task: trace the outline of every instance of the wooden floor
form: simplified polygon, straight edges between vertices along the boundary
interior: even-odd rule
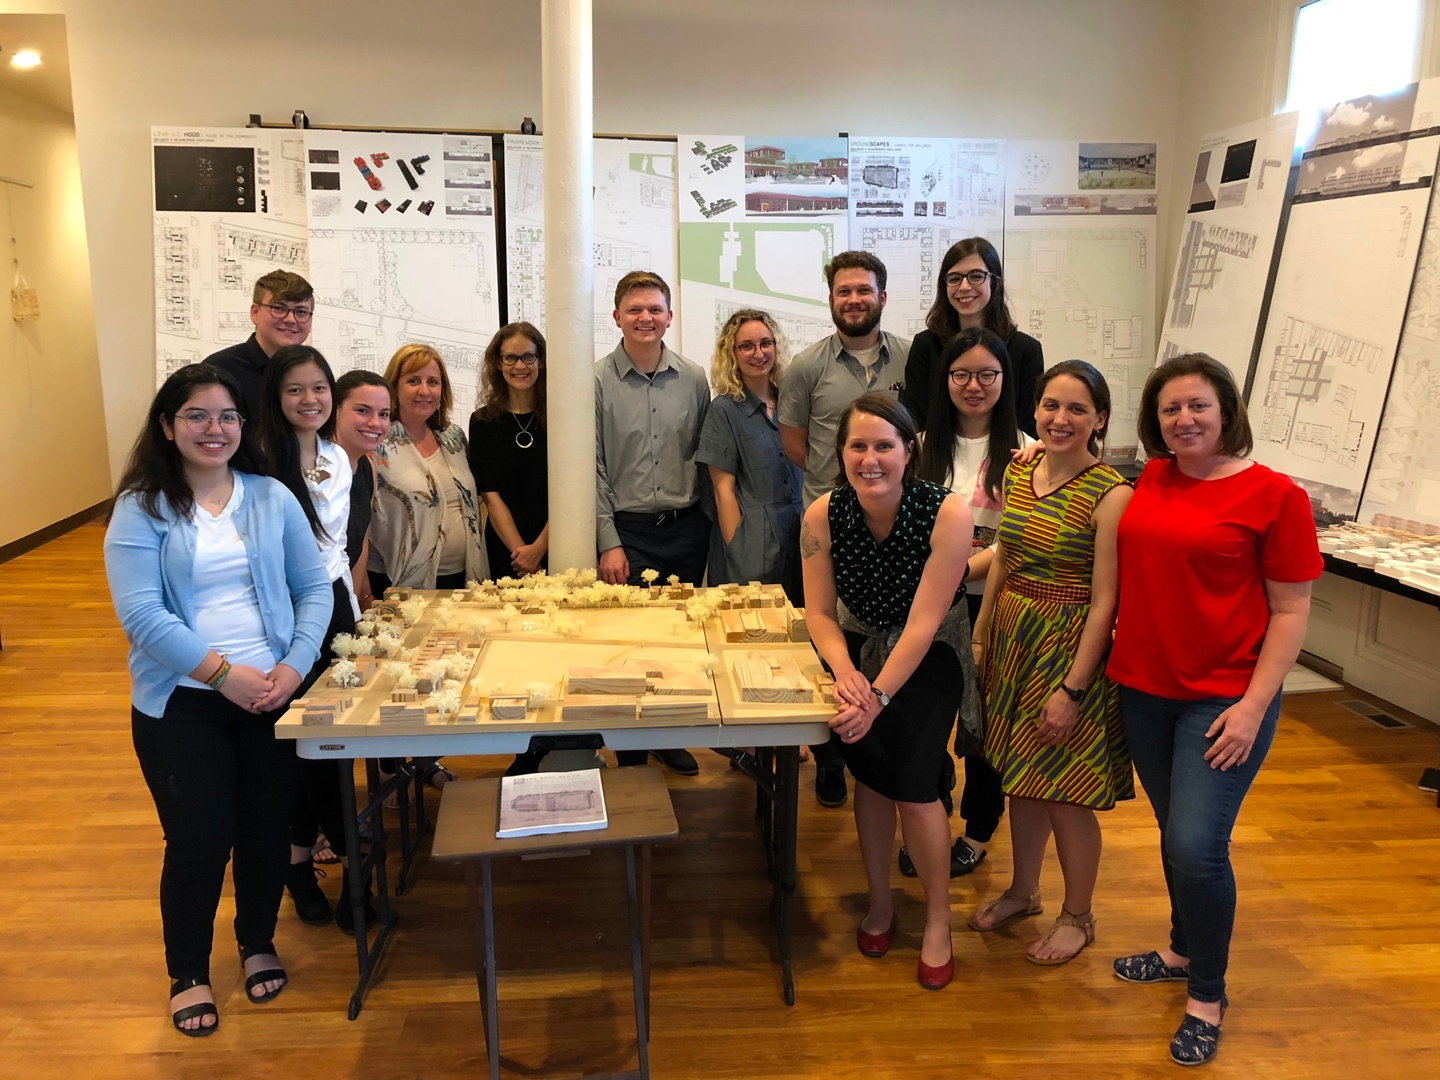
[[[213,1038],[191,1041],[170,1030],[156,895],[162,836],[130,746],[124,641],[114,621],[100,561],[101,527],[92,525],[0,567],[0,821],[0,1075],[20,1077],[293,1077],[435,1078],[483,1075],[484,1053],[460,871],[421,860],[415,887],[397,903],[404,920],[358,1022],[344,1019],[355,962],[351,940],[334,929],[303,926],[286,902],[277,939],[293,981],[272,1005],[246,1002],[223,901],[212,966],[222,1028]],[[920,990],[914,977],[922,912],[918,884],[898,877],[902,934],[889,958],[867,961],[853,947],[863,888],[850,814],[801,802],[800,888],[795,913],[798,1004],[781,1004],[749,783],[707,753],[699,779],[670,779],[682,839],[656,852],[653,1074],[657,1077],[795,1078],[1142,1077],[1174,1075],[1165,1047],[1182,1011],[1183,986],[1132,987],[1113,979],[1111,957],[1163,944],[1166,916],[1153,820],[1142,798],[1105,816],[1096,946],[1067,967],[1043,970],[1023,961],[1024,947],[1048,917],[984,938],[963,928],[966,914],[1009,881],[1005,831],[988,863],[953,887],[958,980],[941,994]],[[1424,724],[1388,732],[1341,708],[1339,693],[1292,697],[1272,754],[1246,804],[1233,844],[1241,901],[1230,972],[1231,1010],[1211,1077],[1418,1077],[1440,1075],[1440,808],[1415,786],[1422,767],[1440,764],[1440,733]],[[507,1077],[568,1077],[635,1069],[622,863],[616,854],[497,868],[502,1063]],[[502,760],[473,757],[452,762],[465,777],[497,774]],[[1043,883],[1048,911],[1058,911],[1061,884],[1052,856]]]

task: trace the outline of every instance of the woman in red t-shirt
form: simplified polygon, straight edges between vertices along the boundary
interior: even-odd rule
[[[1253,439],[1243,403],[1228,369],[1198,352],[1169,360],[1150,373],[1141,397],[1139,434],[1150,459],[1118,528],[1119,602],[1115,639],[1106,673],[1120,685],[1124,725],[1134,764],[1160,824],[1164,873],[1171,902],[1171,936],[1168,948],[1115,960],[1116,977],[1133,982],[1188,981],[1186,1013],[1170,1044],[1171,1056],[1178,1064],[1199,1065],[1214,1055],[1227,1002],[1224,982],[1235,909],[1235,886],[1227,845],[1242,801],[1268,750],[1277,724],[1283,679],[1297,658],[1306,631],[1312,582],[1323,570],[1307,494],[1291,480],[1247,458]]]

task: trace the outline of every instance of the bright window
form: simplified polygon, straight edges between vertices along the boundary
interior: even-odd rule
[[[1383,94],[1399,89],[1416,80],[1423,8],[1423,0],[1314,0],[1299,7],[1296,17],[1286,101],[1282,111],[1316,109],[1364,95]]]

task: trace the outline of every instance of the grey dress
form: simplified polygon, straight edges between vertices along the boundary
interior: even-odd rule
[[[762,401],[747,389],[741,402],[725,394],[712,401],[702,429],[696,461],[736,476],[735,491],[742,517],[733,539],[726,545],[719,529],[715,529],[709,577],[712,583],[757,581],[782,584],[797,545],[801,510],[802,471],[785,457],[775,421],[767,415]]]

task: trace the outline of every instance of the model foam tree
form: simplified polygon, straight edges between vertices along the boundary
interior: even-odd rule
[[[659,578],[659,574],[658,570],[651,568],[647,568],[641,572],[641,577],[647,586],[652,585]]]

